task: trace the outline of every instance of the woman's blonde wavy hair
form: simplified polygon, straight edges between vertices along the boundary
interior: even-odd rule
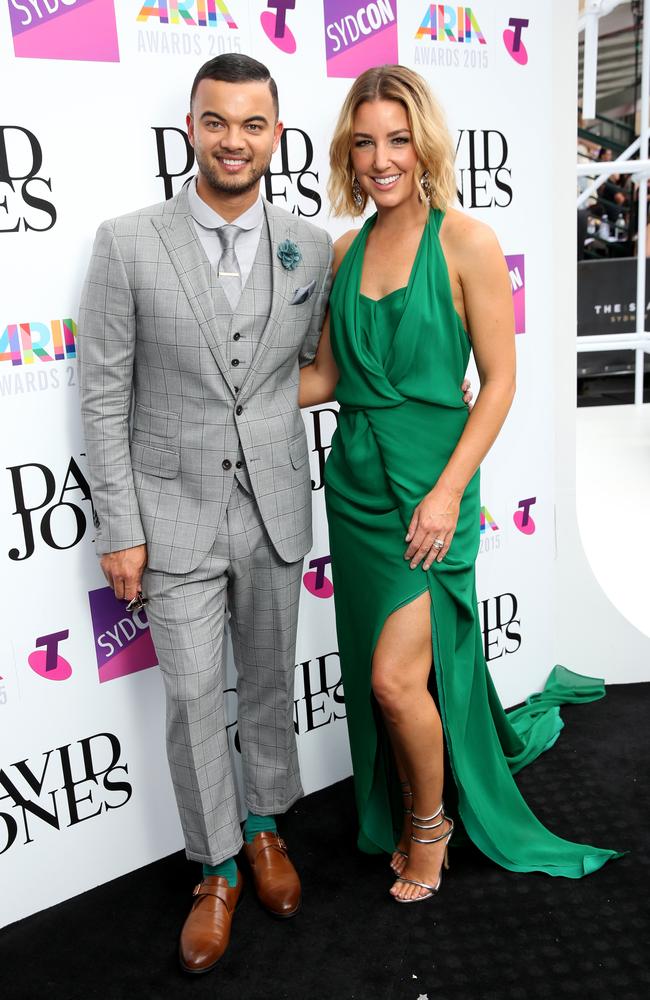
[[[442,110],[422,76],[402,65],[385,65],[364,71],[354,82],[343,104],[330,146],[330,175],[328,183],[328,193],[334,216],[363,216],[369,197],[362,191],[362,205],[356,205],[351,191],[354,178],[351,156],[354,114],[361,104],[368,101],[393,100],[402,104],[406,111],[417,156],[416,178],[423,200],[429,200],[431,206],[444,210],[455,202],[457,196],[454,166],[455,152]],[[421,177],[428,170],[429,194],[423,186]]]

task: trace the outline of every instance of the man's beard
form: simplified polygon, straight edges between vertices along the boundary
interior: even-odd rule
[[[209,186],[216,192],[222,194],[244,194],[254,189],[266,172],[271,162],[271,155],[269,155],[267,162],[263,165],[253,169],[251,174],[244,180],[235,177],[231,179],[219,177],[212,157],[203,153],[199,154],[194,151],[201,174]]]

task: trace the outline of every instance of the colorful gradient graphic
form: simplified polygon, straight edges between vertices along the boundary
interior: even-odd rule
[[[224,0],[145,0],[138,15],[136,20],[141,23],[149,23],[151,18],[157,19],[160,24],[182,25],[186,27],[216,27],[223,23],[235,30],[237,26]]]
[[[28,663],[32,670],[40,676],[48,680],[59,681],[67,680],[72,675],[72,668],[69,662],[58,653],[59,644],[69,637],[69,629],[42,636],[36,639],[35,644],[37,649],[28,656]]]
[[[366,4],[359,0],[324,0],[325,33],[327,68],[327,77],[352,78],[369,68],[386,63],[398,63],[397,0],[376,0]]]
[[[482,45],[486,45],[486,40],[482,32],[472,8],[458,5],[442,4],[428,4],[420,25],[415,34],[416,41],[427,37],[430,41],[441,41],[470,44],[474,41]]]
[[[45,362],[67,360],[76,357],[76,341],[77,325],[73,319],[52,320],[48,323],[39,322],[8,324],[0,335],[0,362],[11,362],[12,366],[29,365],[36,361]]]
[[[499,527],[487,508],[487,507],[481,505],[480,512],[480,534],[483,535],[486,531],[488,525],[492,531],[498,531]]]
[[[535,532],[536,528],[535,522],[530,514],[531,507],[537,502],[535,497],[531,497],[520,501],[518,505],[518,509],[513,516],[513,520],[517,528],[523,533],[527,535],[531,535]]]
[[[526,65],[528,61],[528,52],[521,38],[523,30],[529,26],[529,19],[525,18],[510,18],[508,22],[509,26],[503,33],[503,39],[506,49],[515,62],[521,65]]]
[[[268,10],[261,13],[260,18],[262,26],[267,36],[279,50],[287,54],[294,54],[297,47],[295,38],[286,22],[287,11],[295,9],[296,0],[268,0],[267,6],[275,12]]]
[[[331,558],[328,554],[327,556],[319,557],[310,561],[309,566],[311,572],[307,572],[303,578],[303,582],[309,593],[316,597],[324,599],[332,597],[334,592],[333,584],[325,574],[325,569],[331,562]]]
[[[518,254],[514,255],[506,255],[506,260],[509,271],[511,281],[515,319],[515,330],[516,334],[521,334],[525,333],[525,258],[523,254]]]
[[[19,3],[9,0],[9,13],[16,57],[113,62],[119,62],[119,49],[113,0],[34,0]]]
[[[89,592],[89,598],[100,684],[101,683],[158,665],[158,661],[144,610],[140,610],[133,613],[126,611],[126,602],[118,600],[109,586]]]

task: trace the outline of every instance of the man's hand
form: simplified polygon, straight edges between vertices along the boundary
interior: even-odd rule
[[[473,394],[471,391],[471,383],[469,379],[465,378],[461,386],[461,390],[463,394],[463,401],[467,406],[470,411],[472,407]]]
[[[108,583],[114,591],[116,598],[130,601],[136,597],[141,588],[142,575],[147,563],[147,546],[143,544],[137,546],[111,553],[105,554],[100,558],[100,565]]]

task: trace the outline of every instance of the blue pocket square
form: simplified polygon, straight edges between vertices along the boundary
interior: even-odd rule
[[[292,305],[297,305],[302,304],[310,298],[316,286],[316,280],[312,280],[308,285],[296,289],[290,303]]]

